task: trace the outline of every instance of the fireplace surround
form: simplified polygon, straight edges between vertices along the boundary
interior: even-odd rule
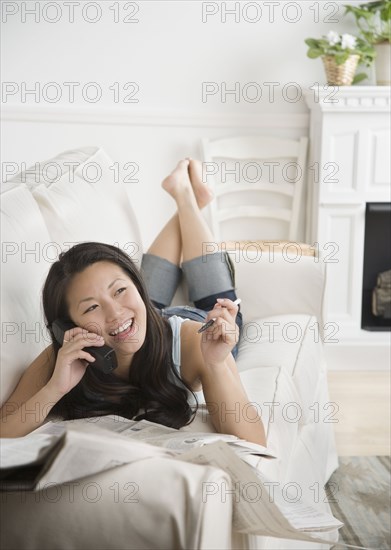
[[[325,86],[323,90],[317,89],[306,94],[306,101],[310,111],[310,160],[307,185],[307,219],[306,242],[316,245],[320,252],[320,261],[327,262],[327,282],[323,309],[325,323],[332,323],[336,337],[332,343],[324,341],[330,369],[389,369],[391,333],[387,330],[370,330],[368,325],[362,326],[362,308],[368,298],[363,296],[363,289],[372,284],[374,276],[364,269],[364,247],[366,239],[372,240],[378,248],[382,245],[379,235],[383,230],[375,227],[375,236],[370,229],[366,237],[365,228],[369,219],[381,210],[387,212],[391,201],[390,162],[390,86],[355,86],[337,87]],[[389,214],[383,213],[384,218],[389,220]],[[387,262],[384,270],[390,268]]]
[[[362,299],[362,311],[361,328],[365,330],[374,331],[391,331],[391,318],[386,318],[374,315],[372,306],[373,294],[373,290],[376,285],[378,276],[381,273],[391,269],[391,203],[366,203],[363,272]]]

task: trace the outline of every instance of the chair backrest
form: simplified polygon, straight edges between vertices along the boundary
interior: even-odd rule
[[[303,192],[306,170],[308,140],[305,136],[297,140],[276,138],[264,136],[240,136],[214,140],[202,139],[203,167],[203,181],[209,184],[217,197],[209,204],[209,221],[215,237],[219,241],[237,239],[241,240],[284,239],[293,241],[302,240],[304,235],[304,228],[300,226],[300,217],[304,215]]]

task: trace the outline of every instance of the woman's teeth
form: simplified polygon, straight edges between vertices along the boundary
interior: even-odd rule
[[[124,325],[119,326],[116,330],[111,332],[110,334],[111,336],[115,336],[125,331],[132,325],[133,321],[133,319],[132,319],[122,324]]]

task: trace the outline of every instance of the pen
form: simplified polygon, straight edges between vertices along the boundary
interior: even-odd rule
[[[216,320],[216,318],[213,318],[208,321],[208,322],[201,326],[201,327],[197,332],[197,333],[201,333],[203,332],[213,325],[213,324]],[[232,302],[236,305],[238,305],[241,303],[241,299],[239,298]]]

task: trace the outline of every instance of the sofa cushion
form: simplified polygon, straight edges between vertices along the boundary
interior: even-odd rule
[[[276,367],[251,368],[240,372],[241,381],[251,402],[256,408],[263,422],[267,438],[267,445],[270,451],[277,456],[277,460],[261,459],[256,457],[249,462],[256,467],[260,460],[264,460],[269,475],[274,479],[278,479],[281,470],[286,471],[288,462],[293,450],[295,441],[300,428],[300,419],[296,419],[296,407],[292,407],[298,400],[298,395],[294,383],[282,368]],[[205,404],[201,404],[194,420],[190,425],[181,428],[182,431],[199,432],[216,432],[212,423]],[[247,410],[236,410],[232,414],[247,415]]]
[[[236,293],[242,299],[244,315],[246,322],[273,315],[291,314],[295,315],[299,313],[313,315],[322,323],[322,305],[326,264],[316,257],[300,256],[294,262],[285,254],[277,251],[269,254],[260,253],[250,247],[248,249],[231,251],[229,254],[235,269],[236,277]]]
[[[276,399],[276,394],[279,393],[281,402],[285,403],[297,398],[296,391],[294,387],[287,377],[283,374],[281,369],[277,367],[261,367],[259,368],[253,368],[239,373],[241,381],[250,399],[257,408],[258,412],[262,418],[267,435],[271,424],[275,422],[273,408],[270,404]],[[196,416],[191,424],[180,429],[185,430],[201,432],[215,432],[211,419],[207,409],[202,391],[196,393],[199,400],[199,405]],[[285,395],[280,395],[282,390]],[[247,411],[242,411],[245,416]],[[236,410],[231,414],[237,414]]]
[[[124,549],[138,550],[186,548],[231,548],[232,498],[221,498],[222,490],[206,496],[205,487],[231,488],[229,474],[220,469],[207,465],[192,464],[183,461],[152,457],[108,470],[101,473],[56,486],[49,484],[41,491],[10,492],[2,494],[1,517],[0,544],[3,549],[27,549],[52,550],[81,549],[85,550]]]
[[[279,478],[281,469],[285,471],[294,447],[294,443],[300,428],[300,419],[296,419],[296,408],[292,409],[291,404],[297,403],[298,399],[296,388],[282,368],[274,367],[249,368],[239,374],[250,401],[255,405],[264,424],[267,438],[267,445],[271,452],[277,456],[277,461],[258,459],[265,462],[268,473],[275,478]]]
[[[66,151],[51,159],[37,164],[13,178],[12,182],[25,182],[31,191],[40,208],[51,238],[60,250],[69,248],[72,244],[83,241],[98,241],[118,246],[127,252],[139,263],[141,255],[141,241],[136,218],[129,201],[124,182],[119,181],[113,168],[115,164],[102,149],[97,147],[87,147]]]
[[[237,361],[238,370],[243,371],[261,366],[274,367],[281,367],[292,380],[297,391],[298,398],[297,407],[301,414],[300,423],[310,422],[313,417],[313,407],[320,376],[324,369],[324,362],[322,358],[322,348],[320,344],[316,318],[311,315],[279,315],[256,319],[244,323]]]
[[[36,356],[50,343],[42,319],[40,300],[41,291],[46,274],[49,267],[53,250],[50,237],[37,204],[26,185],[9,183],[2,186],[1,204],[2,261],[1,266],[1,307],[2,329],[0,403],[9,397],[23,372]]]

